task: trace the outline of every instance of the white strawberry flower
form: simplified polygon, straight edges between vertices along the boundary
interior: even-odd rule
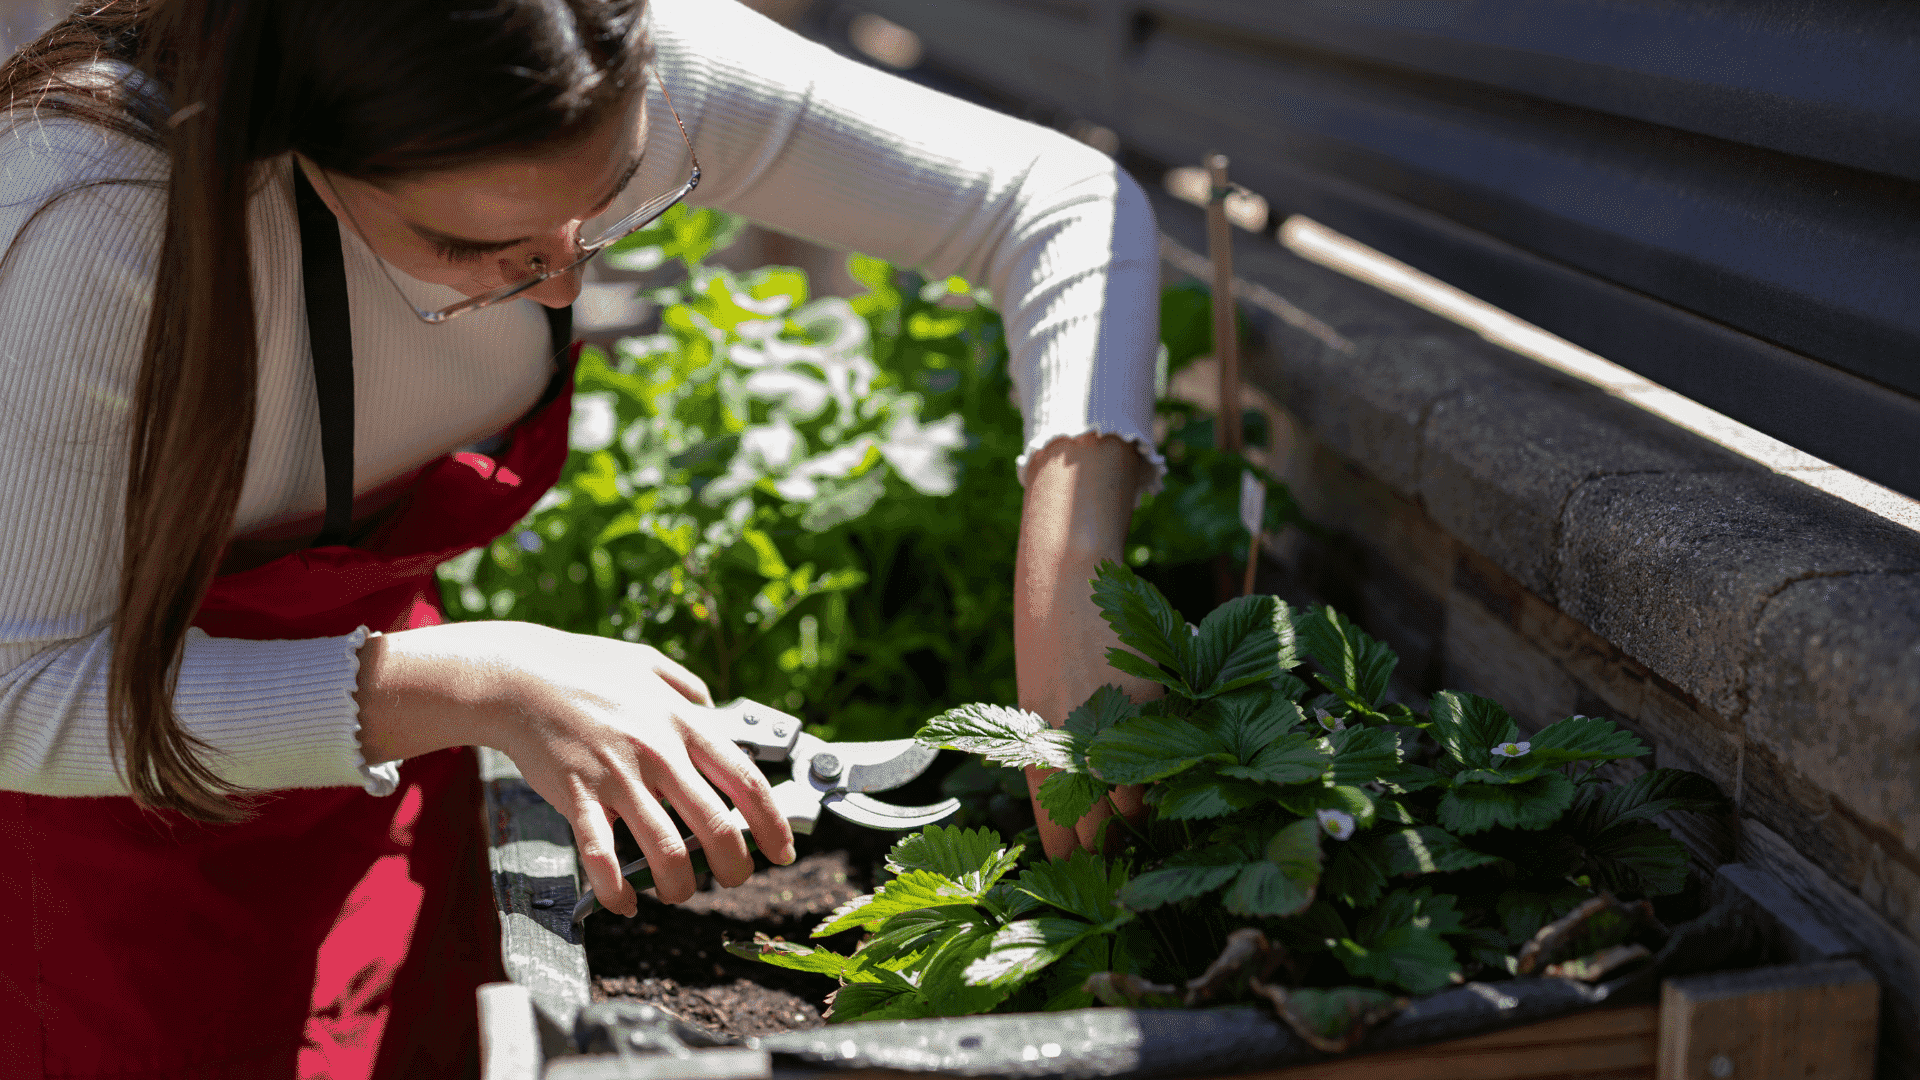
[[[1355,831],[1355,820],[1353,816],[1345,812],[1333,809],[1320,809],[1315,812],[1319,823],[1324,830],[1335,839],[1343,841],[1349,839]]]
[[[1530,752],[1530,743],[1523,741],[1501,743],[1491,748],[1491,752],[1494,756],[1511,759],[1516,759],[1524,756]]]

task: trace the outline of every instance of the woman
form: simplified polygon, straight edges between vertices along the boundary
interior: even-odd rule
[[[649,647],[508,623],[441,625],[431,567],[508,529],[559,474],[572,372],[565,310],[579,290],[578,260],[682,195],[812,239],[987,283],[1003,307],[1028,431],[1016,633],[1022,703],[1055,722],[1110,675],[1086,583],[1100,559],[1118,555],[1135,493],[1157,468],[1149,436],[1155,276],[1152,222],[1139,190],[1105,159],[1063,138],[852,65],[723,0],[439,0],[377,6],[348,0],[91,0],[6,65],[0,225],[0,439],[13,466],[0,481],[0,829],[14,849],[0,864],[0,1076],[448,1075],[472,1069],[473,986],[498,976],[497,942],[480,860],[472,745],[499,747],[573,824],[588,881],[613,910],[633,915],[638,898],[618,875],[610,822],[624,818],[653,864],[662,901],[685,900],[694,879],[666,801],[692,826],[722,884],[744,881],[753,863],[720,795],[738,805],[770,858],[790,862],[793,842],[750,761],[697,726],[708,696],[698,677]],[[1076,842],[1041,816],[1053,854]]]

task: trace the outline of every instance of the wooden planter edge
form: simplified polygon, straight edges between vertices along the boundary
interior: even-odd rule
[[[1665,1080],[1733,1080],[1778,1076],[1866,1080],[1873,1075],[1880,992],[1873,975],[1853,959],[1852,946],[1765,874],[1740,864],[1727,864],[1715,875],[1715,895],[1736,891],[1753,902],[1772,959],[1785,962],[1755,969],[1665,980],[1660,1004],[1596,1009],[1421,1047],[1216,1078],[1220,1080],[1586,1080],[1643,1077]],[[575,1056],[573,1026],[591,997],[584,945],[569,917],[582,885],[570,828],[562,816],[530,789],[506,755],[482,747],[480,755],[489,862],[500,926],[503,961],[509,982],[483,988],[479,999],[485,1080],[696,1075],[699,1067],[683,1059],[662,1073],[648,1059]],[[822,1070],[812,1075],[872,1080],[925,1074]],[[737,1059],[715,1076],[771,1075]]]

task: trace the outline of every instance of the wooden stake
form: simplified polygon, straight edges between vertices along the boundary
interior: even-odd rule
[[[1242,472],[1239,499],[1239,513],[1242,526],[1249,532],[1249,547],[1240,596],[1252,595],[1262,540],[1265,511],[1265,486],[1250,468]]]
[[[1242,418],[1237,330],[1233,292],[1232,227],[1227,219],[1224,202],[1229,190],[1228,170],[1229,158],[1217,154],[1209,157],[1206,163],[1212,189],[1207,206],[1209,249],[1212,271],[1212,302],[1215,355],[1219,370],[1219,404],[1216,423],[1216,445],[1226,451],[1242,450]]]

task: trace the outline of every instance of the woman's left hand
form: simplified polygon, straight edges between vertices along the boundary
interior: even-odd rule
[[[1016,566],[1015,643],[1020,705],[1057,727],[1100,686],[1114,683],[1137,702],[1160,696],[1159,684],[1123,674],[1107,665],[1106,650],[1120,643],[1092,600],[1091,582],[1102,560],[1121,560],[1135,500],[1147,467],[1135,446],[1116,436],[1087,435],[1053,441],[1030,461]],[[1099,824],[1115,811],[1107,801],[1098,804],[1072,829],[1054,822],[1035,799],[1034,808],[1043,843],[1050,858],[1062,858],[1078,847],[1092,847]],[[1111,801],[1131,819],[1142,810],[1140,787],[1116,788]],[[1036,793],[1048,770],[1028,769],[1029,790]]]

